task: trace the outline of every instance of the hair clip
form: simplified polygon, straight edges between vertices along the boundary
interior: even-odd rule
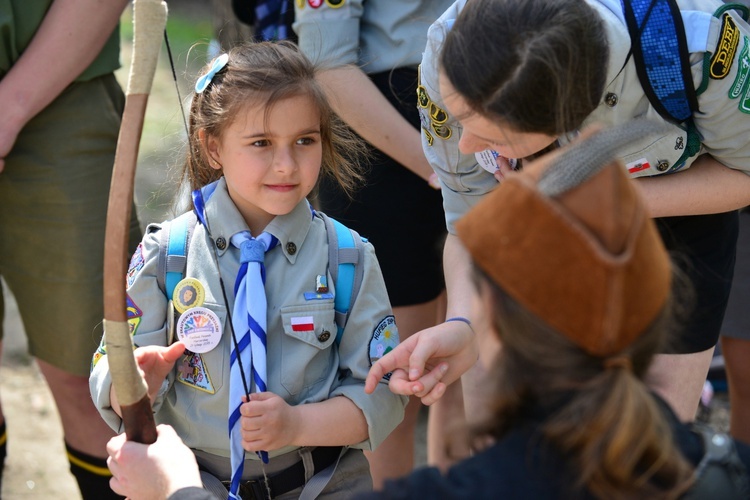
[[[225,67],[228,62],[229,58],[228,54],[224,53],[214,59],[208,72],[204,75],[198,78],[195,87],[195,93],[202,93],[209,85],[215,75]]]

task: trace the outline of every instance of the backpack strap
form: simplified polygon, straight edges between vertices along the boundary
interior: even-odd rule
[[[337,327],[336,343],[339,344],[351,310],[358,294],[363,278],[363,259],[364,249],[363,240],[356,231],[352,230],[336,220],[320,212],[315,212],[324,220],[329,244],[329,270],[333,279],[336,293],[334,299],[335,320]]]
[[[158,285],[168,299],[171,299],[175,287],[184,277],[187,259],[187,252],[191,236],[197,221],[195,213],[191,212],[172,220],[162,232],[159,247],[157,278]]]
[[[698,102],[690,67],[686,34],[679,8],[675,0],[621,0],[626,21],[631,40],[632,51],[639,80],[647,97],[658,113],[667,120],[673,123],[680,124],[690,119],[694,112],[698,111]]]

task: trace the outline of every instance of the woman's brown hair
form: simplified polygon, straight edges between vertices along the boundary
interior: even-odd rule
[[[570,468],[576,475],[573,485],[603,499],[648,498],[678,498],[691,486],[694,470],[674,444],[671,430],[658,403],[642,380],[654,354],[661,351],[677,326],[672,304],[691,300],[690,292],[683,279],[675,280],[674,294],[680,293],[678,300],[670,300],[650,327],[634,342],[609,360],[590,355],[519,304],[476,268],[478,286],[492,298],[491,319],[501,341],[502,347],[493,372],[496,385],[493,418],[476,430],[478,436],[491,436],[499,440],[516,426],[521,425],[534,409],[543,408],[552,409],[540,428],[541,439],[569,461]]]
[[[599,104],[604,90],[609,57],[609,49],[603,22],[595,11],[584,0],[469,0],[446,36],[440,55],[440,67],[454,89],[462,96],[473,111],[501,121],[519,132],[533,132],[556,136],[575,131]]]

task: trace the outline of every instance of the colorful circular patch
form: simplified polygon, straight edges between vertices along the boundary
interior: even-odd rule
[[[183,313],[192,308],[202,306],[205,300],[205,291],[202,284],[196,278],[183,278],[175,287],[172,298],[174,303],[174,307],[178,312]]]
[[[222,333],[221,323],[217,315],[212,311],[206,308],[200,307],[195,307],[182,314],[177,322],[176,329],[177,338],[185,343],[187,349],[192,352],[199,353],[205,353],[210,351],[216,347],[220,341]]]
[[[371,365],[395,348],[399,343],[398,329],[396,325],[394,316],[390,315],[385,317],[378,325],[373,332],[369,345],[369,355]]]
[[[345,0],[325,0],[326,3],[329,7],[334,8],[338,8],[345,4]]]

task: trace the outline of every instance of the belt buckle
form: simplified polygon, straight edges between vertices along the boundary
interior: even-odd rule
[[[262,480],[247,480],[240,482],[239,493],[243,500],[270,500],[271,496],[265,487]]]

